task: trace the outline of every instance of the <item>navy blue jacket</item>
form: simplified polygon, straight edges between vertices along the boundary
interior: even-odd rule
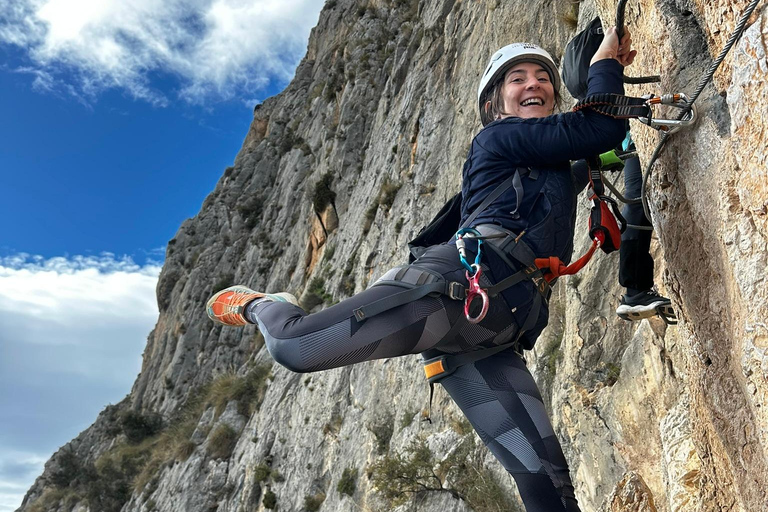
[[[495,121],[489,124],[474,138],[463,170],[462,193],[462,224],[494,188],[521,167],[536,171],[522,178],[524,192],[518,214],[511,214],[516,207],[517,195],[514,189],[510,188],[474,221],[474,225],[494,223],[516,233],[527,232],[522,238],[533,250],[537,257],[557,256],[566,263],[571,257],[575,216],[575,189],[571,172],[570,161],[589,157],[609,150],[618,145],[626,135],[625,122],[587,110],[565,113],[542,118],[526,119],[511,117]],[[604,59],[590,66],[587,95],[602,93],[623,93],[622,67],[615,59]]]

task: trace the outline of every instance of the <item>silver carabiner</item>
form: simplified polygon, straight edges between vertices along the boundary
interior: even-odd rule
[[[646,104],[650,107],[654,105],[667,105],[682,110],[687,110],[686,114],[680,119],[665,119],[638,117],[639,121],[665,133],[672,134],[694,123],[697,119],[698,114],[696,104],[689,105],[687,96],[681,92],[676,94],[665,94],[661,96],[652,96],[646,100]]]

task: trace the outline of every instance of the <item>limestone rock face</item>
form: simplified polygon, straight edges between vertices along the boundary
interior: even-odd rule
[[[514,510],[514,484],[463,421],[459,411],[438,387],[432,406],[432,424],[420,420],[429,394],[417,357],[379,361],[302,376],[273,364],[256,329],[217,328],[203,314],[210,293],[237,282],[266,291],[289,290],[315,311],[360,291],[391,266],[406,260],[405,244],[459,188],[463,158],[479,125],[475,85],[490,53],[513,40],[529,40],[560,57],[568,40],[595,15],[614,20],[614,2],[606,0],[519,2],[491,0],[335,0],[327,2],[294,79],[285,91],[258,106],[240,152],[194,218],[185,221],[169,245],[157,289],[160,316],[145,349],[142,371],[126,400],[105,410],[91,427],[55,454],[28,494],[20,511],[149,511],[374,510],[423,511]],[[656,229],[653,247],[657,284],[674,302],[681,324],[667,327],[660,319],[628,324],[613,314],[623,291],[617,283],[618,255],[599,255],[578,276],[561,279],[554,292],[550,325],[528,356],[569,461],[583,511],[627,512],[762,511],[768,502],[768,291],[765,280],[768,258],[768,59],[768,13],[763,5],[698,101],[700,120],[694,127],[671,136],[649,179],[649,203]],[[734,28],[748,0],[639,0],[629,2],[625,16],[640,54],[627,75],[661,74],[661,85],[627,86],[628,95],[693,91]],[[421,443],[429,448],[432,489],[389,501],[373,470],[378,462],[413,453]],[[632,128],[643,162],[647,162],[660,134],[635,123]],[[473,499],[461,477],[469,473],[476,482],[495,482],[493,501]],[[587,199],[581,199],[575,253],[586,250]],[[463,473],[449,469],[460,457]]]

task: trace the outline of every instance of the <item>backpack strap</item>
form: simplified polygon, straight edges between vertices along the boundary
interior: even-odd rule
[[[517,168],[512,176],[508,177],[505,181],[500,184],[488,195],[459,228],[460,229],[471,227],[476,218],[483,212],[497,199],[510,188],[514,186],[517,194],[517,203],[514,212],[518,209],[522,200],[523,192],[521,177],[531,172],[528,168]]]

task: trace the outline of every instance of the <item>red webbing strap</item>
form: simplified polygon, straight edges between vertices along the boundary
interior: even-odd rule
[[[563,275],[571,275],[575,274],[579,271],[589,262],[595,251],[601,244],[600,240],[595,239],[589,249],[584,255],[574,262],[567,266],[557,257],[553,256],[548,258],[535,258],[535,265],[540,269],[547,269],[549,272],[545,275],[545,279],[549,282]]]
[[[593,204],[590,214],[589,223],[589,237],[595,240],[598,234],[602,235],[600,241],[600,247],[607,254],[619,249],[621,241],[621,235],[626,229],[626,221],[620,212],[616,201],[606,195],[598,157],[592,157],[587,159],[589,174],[590,188],[588,192],[589,198]]]

